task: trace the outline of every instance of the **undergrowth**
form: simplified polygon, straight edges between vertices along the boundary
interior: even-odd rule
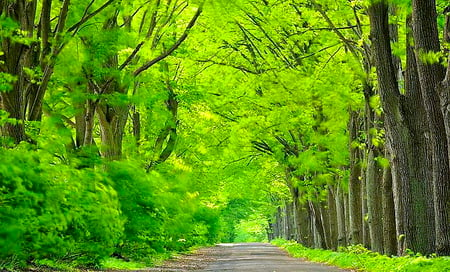
[[[418,254],[414,254],[410,252],[407,256],[397,257],[389,257],[369,250],[360,245],[356,245],[340,248],[338,252],[329,250],[307,248],[293,241],[288,241],[281,239],[272,240],[273,244],[286,250],[292,257],[303,258],[316,262],[324,263],[346,269],[355,269],[359,271],[389,272],[393,271],[412,272],[443,272],[450,271],[450,257],[425,257]]]

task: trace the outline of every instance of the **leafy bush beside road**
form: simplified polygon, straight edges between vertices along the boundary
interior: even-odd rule
[[[337,252],[329,250],[307,248],[293,241],[287,241],[282,239],[272,240],[273,244],[286,250],[291,256],[299,258],[305,258],[311,261],[324,263],[347,269],[357,269],[358,271],[379,272],[389,272],[393,271],[412,272],[426,271],[427,272],[439,272],[450,271],[450,257],[425,257],[418,254],[409,253],[409,255],[400,257],[389,257],[369,250],[360,245],[354,245],[342,248]]]

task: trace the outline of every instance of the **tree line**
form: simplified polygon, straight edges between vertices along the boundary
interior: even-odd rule
[[[333,4],[321,4],[311,1],[309,6],[316,11],[349,52],[360,64],[360,90],[364,97],[364,106],[359,108],[349,107],[347,124],[349,144],[348,184],[339,182],[326,186],[328,196],[314,199],[304,198],[295,182],[305,181],[305,175],[292,175],[292,166],[286,166],[292,196],[292,201],[279,211],[273,223],[274,235],[295,239],[307,245],[333,249],[348,244],[362,244],[375,251],[391,255],[402,255],[408,250],[425,254],[437,253],[441,255],[449,255],[448,174],[448,115],[447,111],[448,59],[446,45],[448,41],[448,8],[444,8],[444,4],[433,1],[405,1],[401,3],[392,3],[388,1],[379,1],[353,5],[349,9],[355,16],[343,27],[338,26],[332,21]],[[293,137],[293,143],[279,142],[286,147],[286,155],[299,156],[288,151],[298,148]],[[344,28],[351,28],[353,33],[344,32]]]

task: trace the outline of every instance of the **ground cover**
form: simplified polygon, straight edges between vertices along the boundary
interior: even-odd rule
[[[450,271],[450,256],[438,257],[432,256],[428,257],[410,252],[408,255],[399,257],[389,257],[369,250],[360,245],[356,245],[340,248],[337,252],[329,250],[307,248],[293,241],[288,241],[281,239],[277,239],[271,243],[285,249],[288,253],[294,257],[307,259],[311,261],[324,263],[347,269],[355,269],[361,271],[387,272],[390,271],[415,272],[424,271],[430,272],[435,271],[437,272]]]

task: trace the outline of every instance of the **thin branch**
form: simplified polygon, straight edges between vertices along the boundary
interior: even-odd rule
[[[296,60],[300,60],[308,58],[313,56],[319,53],[329,49],[338,45],[340,45],[340,43],[338,43],[322,48],[315,52],[296,58]]]
[[[264,141],[262,140],[260,141],[251,141],[252,144],[255,149],[263,153],[271,155],[274,153],[270,146]]]
[[[329,27],[319,27],[317,28],[308,28],[302,31],[292,33],[288,34],[288,37],[291,37],[297,35],[301,35],[307,32],[312,31],[333,31],[335,30],[333,28]],[[359,25],[350,25],[348,26],[336,27],[335,29],[340,30],[352,29],[359,28]],[[365,26],[367,26],[366,24]]]
[[[262,74],[270,69],[261,70],[255,71],[250,69],[243,66],[232,64],[227,63],[223,62],[219,62],[212,60],[197,60],[197,62],[206,63],[211,63],[216,65],[225,66],[240,70],[240,71],[249,73],[257,75]]]
[[[65,0],[63,3],[58,17],[59,17],[55,31],[55,35],[58,41],[60,40],[60,34],[63,33],[65,26],[68,14],[69,4],[70,6],[70,0]]]
[[[77,32],[78,31],[80,26],[99,13],[114,2],[117,0],[109,0],[100,7],[98,9],[87,15],[82,17],[80,21],[75,24],[68,29],[68,32],[72,32],[73,31]]]
[[[213,111],[213,113],[218,115],[224,118],[225,119],[226,119],[233,122],[237,122],[239,121],[235,118],[227,116],[226,115],[221,113],[217,111]]]
[[[200,6],[197,10],[197,11],[189,23],[184,32],[177,41],[171,48],[155,58],[147,62],[143,65],[134,71],[133,75],[136,76],[145,71],[155,64],[164,59],[173,53],[182,43],[188,36],[190,30],[192,29],[201,13],[202,13],[202,6]]]
[[[152,0],[150,0],[144,3],[133,12],[130,16],[125,19],[124,23],[119,26],[120,27],[122,27],[128,24],[130,24],[131,21],[143,7],[151,1]]]
[[[123,63],[119,66],[119,70],[123,70],[135,57],[140,50],[142,46],[143,46],[145,42],[143,40],[142,42],[138,44],[134,50]]]
[[[151,17],[150,22],[149,28],[146,35],[146,38],[149,39],[152,35],[157,24],[157,19],[158,11],[160,4],[160,0],[158,0],[156,3],[155,8],[153,12]],[[144,17],[143,21],[145,19]]]
[[[334,24],[331,20],[327,14],[323,9],[321,5],[316,2],[316,0],[310,0],[313,5],[322,16],[332,30],[346,46],[351,53],[352,53],[355,58],[359,60],[358,52],[355,49],[355,48],[336,26]]]
[[[81,18],[85,18],[88,14],[88,12],[92,5],[94,4],[95,0],[91,0],[91,2],[87,5]],[[78,32],[81,25],[82,24],[78,25],[76,29],[73,34],[73,37],[76,33],[77,32]]]
[[[51,117],[57,116],[61,118],[61,120],[65,121],[70,127],[75,128],[76,126],[76,124],[69,118],[68,117],[61,114],[55,114],[55,111],[51,109],[50,105],[45,101],[43,103],[43,112],[46,116]]]
[[[250,158],[249,162],[246,165],[248,166],[251,161],[256,157],[261,156],[261,154],[250,154],[252,155],[248,155],[232,161],[228,162],[222,169],[226,169],[228,167],[232,164],[245,160],[249,158]]]

